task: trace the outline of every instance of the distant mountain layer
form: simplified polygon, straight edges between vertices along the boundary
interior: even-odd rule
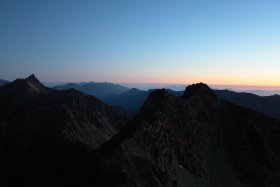
[[[54,89],[60,90],[75,89],[80,91],[89,95],[92,95],[100,99],[102,99],[111,95],[117,95],[129,90],[128,88],[118,85],[110,83],[100,83],[88,82],[90,83],[77,84],[73,83],[69,83],[67,84],[54,87]]]
[[[276,94],[280,95],[280,90],[234,90],[235,92],[242,93],[249,93],[254,94],[260,96],[269,96],[276,95]]]
[[[134,88],[130,89],[117,85],[109,83],[92,83],[74,84],[70,83],[65,85],[55,87],[55,89],[61,90],[65,90],[70,88],[74,88],[87,94],[92,95],[99,98],[104,102],[110,105],[120,107],[126,109],[128,112],[137,113],[139,112],[144,102],[153,90],[144,91]],[[238,105],[252,109],[258,111],[275,118],[280,119],[280,95],[266,96],[260,96],[249,93],[242,93],[226,90],[213,90],[217,95],[228,101]],[[180,96],[184,93],[181,91],[174,91],[170,89],[167,89],[168,92],[176,96]]]
[[[76,173],[78,168],[83,168],[83,161],[91,151],[96,149],[109,140],[127,123],[128,119],[126,113],[122,110],[107,105],[98,100],[94,96],[90,96],[73,89],[62,91],[50,89],[41,84],[34,75],[24,79],[18,79],[13,82],[0,87],[0,106],[1,110],[0,125],[0,186],[6,183],[27,186],[52,186],[54,181],[59,184],[66,178],[68,179],[64,183],[75,184],[75,180],[79,175],[79,185],[81,182],[80,174]]]
[[[9,83],[9,81],[1,79],[0,80],[0,86],[4,85],[8,83]]]
[[[263,113],[267,115],[275,118],[280,119],[280,95],[264,96],[259,96],[249,93],[239,93],[227,90],[215,90],[215,93],[219,96],[226,100],[235,104],[249,108]]]
[[[147,91],[139,90],[134,88],[129,90],[128,91],[118,95],[113,95],[103,98],[103,100],[104,102],[113,106],[117,106],[125,109],[130,112],[136,113],[139,112],[144,102],[149,95],[152,91],[152,90]]]

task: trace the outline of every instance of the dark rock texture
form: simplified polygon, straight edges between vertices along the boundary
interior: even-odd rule
[[[16,186],[105,186],[127,187],[131,186],[142,187],[183,186],[204,187],[208,186],[221,187],[227,186],[238,187],[276,187],[280,185],[280,122],[257,112],[235,105],[220,98],[206,85],[201,83],[189,86],[181,97],[174,96],[164,89],[151,92],[138,115],[125,126],[126,119],[121,111],[103,104],[93,97],[87,96],[74,90],[62,91],[56,91],[46,88],[39,84],[34,77],[23,80],[18,80],[0,89],[0,104],[1,108],[0,127],[0,167],[1,184],[12,184]],[[21,86],[23,83],[30,86]]]
[[[73,89],[64,91],[58,91],[47,88],[38,81],[34,75],[32,75],[26,79],[19,79],[0,88],[0,106],[1,110],[0,121],[0,174],[1,182],[6,183],[13,182],[20,186],[20,184],[27,186],[33,185],[44,186],[48,186],[53,183],[58,184],[68,183],[79,178],[79,183],[82,182],[80,177],[76,177],[85,169],[81,165],[86,160],[85,157],[105,142],[109,140],[125,125],[128,120],[124,111],[104,104],[93,96],[89,96]]]
[[[125,176],[121,186],[222,186],[252,186],[256,187],[273,186],[279,186],[280,172],[280,151],[279,147],[280,139],[280,122],[272,119],[261,114],[227,102],[219,98],[204,84],[196,84],[188,87],[182,97],[176,97],[170,94],[165,90],[159,90],[152,93],[146,101],[140,113],[131,124],[126,129],[126,131],[121,133],[107,144],[108,155],[115,155],[113,159],[118,160],[121,166],[119,172]],[[116,146],[112,154],[112,145]]]

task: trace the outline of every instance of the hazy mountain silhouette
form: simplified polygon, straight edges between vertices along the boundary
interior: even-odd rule
[[[34,75],[24,79],[19,79],[0,87],[0,106],[1,110],[0,125],[0,186],[6,186],[5,183],[17,186],[53,186],[73,183],[74,185],[78,176],[78,184],[82,184],[80,173],[86,172],[78,168],[84,168],[83,164],[86,159],[87,154],[90,154],[90,150],[94,150],[107,141],[121,129],[125,125],[128,120],[124,111],[104,104],[93,96],[89,96],[73,89],[63,91],[59,91],[48,88],[41,84]]]
[[[9,81],[1,79],[0,80],[0,86],[4,85],[8,83],[9,83]]]
[[[103,98],[103,101],[106,103],[111,105],[120,107],[125,109],[129,112],[131,112],[135,113],[139,112],[144,102],[149,95],[153,90],[143,91],[144,90],[139,90],[135,88],[133,88],[121,94],[117,95],[113,95]]]
[[[243,93],[249,93],[259,96],[269,96],[276,95],[280,95],[280,90],[234,90],[234,92]],[[232,91],[231,89],[223,89],[226,90]]]
[[[56,86],[55,85],[54,89],[61,90],[71,89],[72,88],[80,91],[89,95],[92,95],[100,99],[102,99],[108,96],[113,95],[118,95],[130,89],[116,84],[108,83],[100,83],[90,82],[88,83],[80,83],[82,84],[69,83],[64,85]]]
[[[239,93],[227,90],[215,90],[215,93],[219,96],[226,100],[239,105],[258,111],[275,118],[280,119],[280,95],[264,96],[259,96],[249,93]]]

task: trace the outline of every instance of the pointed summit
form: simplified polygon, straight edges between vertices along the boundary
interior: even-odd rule
[[[32,75],[31,75],[25,79],[25,80],[29,81],[34,84],[44,86],[36,77],[33,73]]]
[[[49,92],[49,89],[42,84],[36,77],[33,73],[32,75],[31,75],[27,78],[25,80],[29,88],[27,89],[31,92],[40,92],[45,93]]]
[[[4,90],[2,91],[8,92],[21,94],[26,93],[24,94],[37,93],[48,93],[52,91],[53,90],[46,87],[36,78],[34,74],[33,74],[28,77],[24,79],[18,79],[6,85],[2,88]]]
[[[172,98],[175,96],[173,96],[166,91],[167,90],[163,88],[163,89],[154,90],[148,97],[144,103],[141,110],[142,113],[149,115],[156,111],[161,110],[164,108],[165,103],[169,101],[171,97]]]
[[[25,79],[32,80],[38,80],[34,74],[31,74],[30,76]]]

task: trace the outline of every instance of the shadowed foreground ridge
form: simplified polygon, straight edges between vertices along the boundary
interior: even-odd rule
[[[25,79],[19,79],[0,88],[0,106],[1,110],[0,125],[0,163],[1,167],[0,172],[1,182],[6,183],[17,183],[28,186],[30,185],[47,186],[51,184],[59,184],[70,183],[79,178],[79,185],[81,182],[81,178],[77,176],[79,171],[82,167],[84,157],[91,152],[110,139],[114,135],[126,124],[127,120],[126,114],[122,110],[108,106],[104,104],[93,96],[88,96],[78,91],[74,90],[58,91],[47,88],[39,82],[36,76],[32,75]]]
[[[176,97],[163,90],[154,91],[149,97],[142,108],[141,112],[131,124],[136,126],[126,132],[118,139],[118,143],[114,142],[116,146],[114,150],[115,158],[121,160],[122,166],[120,171],[124,173],[126,180],[123,181],[122,186],[222,186],[279,186],[280,156],[280,151],[279,147],[280,139],[280,123],[275,120],[258,113],[235,105],[227,102],[219,98],[204,84],[196,84],[188,87],[182,97]],[[111,156],[113,150],[108,150]]]
[[[202,83],[188,86],[182,97],[173,96],[165,89],[153,91],[145,102],[139,115],[124,126],[127,121],[122,111],[103,104],[93,97],[84,95],[74,90],[62,91],[47,90],[47,93],[41,93],[33,95],[16,94],[12,90],[14,82],[0,88],[0,107],[6,109],[1,112],[0,148],[2,153],[0,158],[2,183],[13,183],[17,186],[21,185],[26,186],[34,185],[39,186],[61,185],[84,186],[137,186],[141,187],[168,186],[220,187],[229,186],[248,186],[260,187],[280,185],[280,123],[262,114],[230,103],[218,98],[208,86]]]

